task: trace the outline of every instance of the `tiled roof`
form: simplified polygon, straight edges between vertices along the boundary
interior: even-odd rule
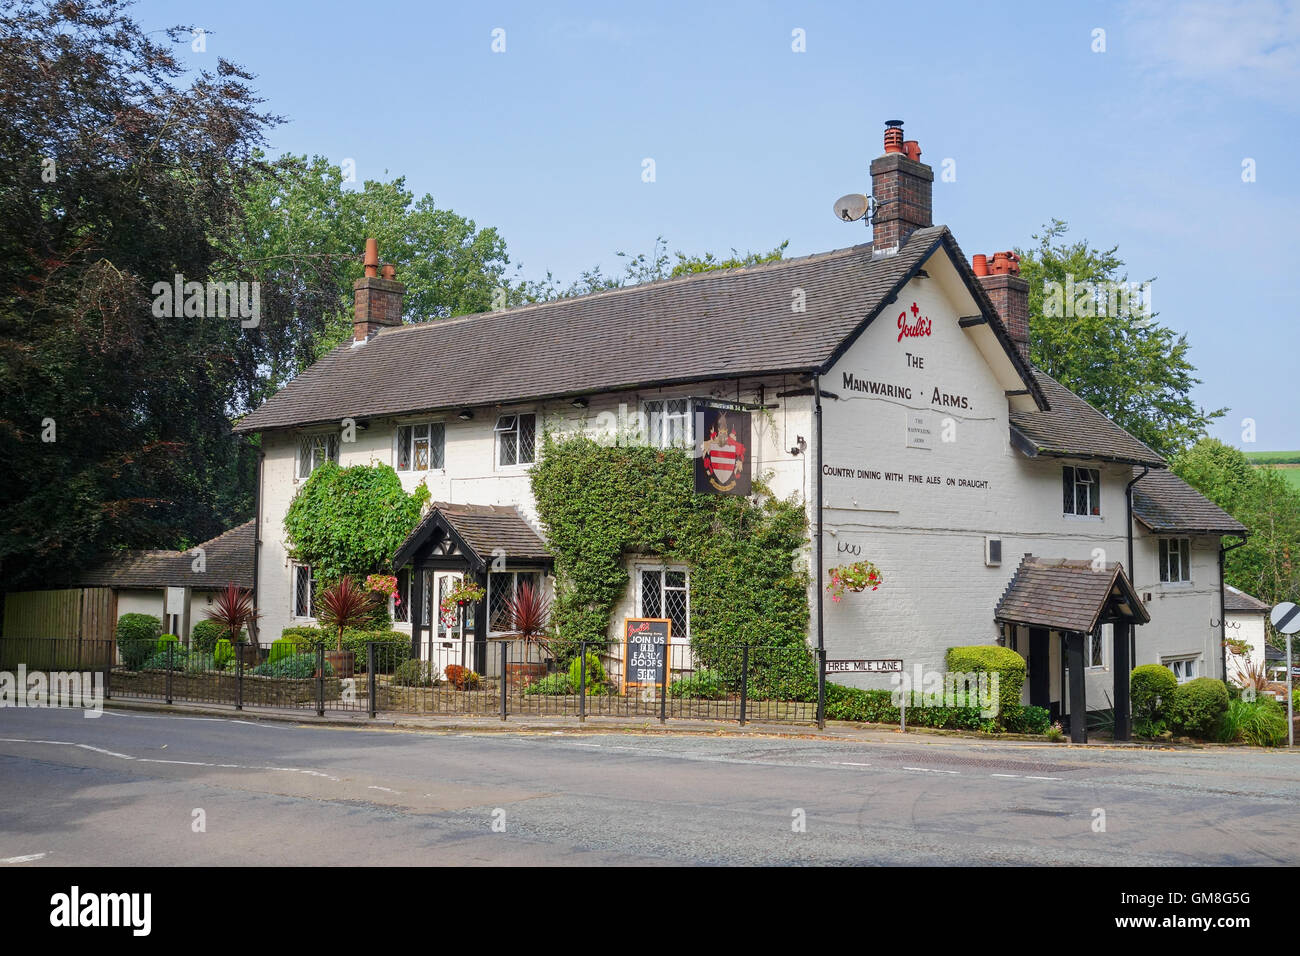
[[[1163,470],[1150,472],[1133,486],[1133,505],[1135,517],[1152,532],[1171,532],[1225,534],[1244,536],[1248,531],[1242,524],[1172,472]],[[1140,469],[1134,469],[1135,476],[1141,473]]]
[[[1150,618],[1120,565],[1116,563],[1106,564],[1096,571],[1092,561],[1085,560],[1049,559],[1025,556],[998,604],[994,619],[999,621],[1089,634],[1095,629],[1108,602],[1113,596],[1128,607],[1135,622],[1146,623]]]
[[[756,266],[723,270],[495,312],[383,329],[362,345],[342,345],[303,372],[235,427],[246,432],[409,412],[502,404],[666,384],[768,374],[808,372],[824,366],[863,323],[876,314],[938,247],[945,246],[964,271],[970,270],[946,226],[918,229],[896,255],[873,258],[871,244]],[[803,289],[807,311],[791,310],[794,289]],[[994,314],[985,294],[972,279],[975,296]],[[1013,352],[1000,321],[994,328]]]
[[[253,587],[254,547],[254,521],[250,520],[185,552],[161,550],[128,551],[86,569],[77,578],[77,584],[84,587],[143,588],[171,587],[189,587],[203,589],[220,589],[231,583],[247,589]],[[205,569],[200,573],[193,570],[199,549],[203,549]]]
[[[1225,585],[1224,601],[1226,610],[1232,612],[1265,614],[1270,610],[1270,606],[1256,598],[1229,585]]]
[[[437,526],[446,525],[473,551],[480,564],[489,564],[496,554],[503,554],[510,566],[522,562],[551,562],[551,556],[542,539],[514,506],[461,504],[434,502],[430,510],[398,549],[393,563],[398,566],[405,565]]]
[[[1012,429],[1039,455],[1100,460],[1165,467],[1164,459],[1088,403],[1042,371],[1034,369],[1034,374],[1050,406],[1047,411],[1011,412],[1009,418]]]

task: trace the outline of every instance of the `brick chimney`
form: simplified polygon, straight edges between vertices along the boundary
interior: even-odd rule
[[[381,328],[401,325],[405,285],[395,280],[395,268],[390,264],[383,265],[381,276],[376,239],[367,239],[365,247],[365,275],[354,283],[354,342],[363,342]]]
[[[933,225],[932,195],[933,173],[931,167],[920,162],[921,152],[917,141],[905,141],[901,120],[887,121],[884,137],[884,155],[874,160],[870,167],[874,205],[873,223],[873,254],[888,255],[897,252],[915,230]]]
[[[1029,283],[1020,275],[1019,258],[1013,251],[995,253],[992,257],[985,255],[973,256],[972,268],[996,309],[1021,355],[1028,361],[1029,355],[1029,324],[1028,301]]]

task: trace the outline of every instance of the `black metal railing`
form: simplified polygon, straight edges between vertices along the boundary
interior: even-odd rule
[[[453,641],[423,641],[415,654],[408,636],[391,641],[324,643],[285,638],[269,643],[221,644],[205,650],[171,640],[132,645],[109,641],[0,638],[0,670],[101,672],[112,697],[226,705],[238,709],[309,710],[321,715],[331,712],[496,717],[638,718],[648,721],[698,720],[823,722],[824,664],[815,651],[802,646],[679,643],[638,650],[616,642],[585,642],[561,656],[543,641],[493,640],[479,646]]]

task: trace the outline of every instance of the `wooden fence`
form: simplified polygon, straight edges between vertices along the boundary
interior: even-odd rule
[[[116,624],[116,598],[111,588],[75,588],[71,589],[7,593],[4,598],[3,636],[7,638],[52,638],[70,640],[113,640]]]

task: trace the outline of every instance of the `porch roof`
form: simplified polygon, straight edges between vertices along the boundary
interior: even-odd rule
[[[398,569],[412,563],[419,553],[427,548],[443,557],[464,557],[473,570],[482,572],[497,554],[504,554],[507,566],[517,567],[521,564],[551,564],[552,558],[542,538],[514,506],[461,504],[434,502],[430,510],[403,543],[394,556],[394,568]]]
[[[1104,564],[1098,570],[1089,560],[1047,559],[1026,554],[997,606],[995,618],[999,622],[1049,628],[1066,632],[1092,633],[1105,618],[1112,617],[1138,624],[1148,623],[1150,618],[1120,563]]]

